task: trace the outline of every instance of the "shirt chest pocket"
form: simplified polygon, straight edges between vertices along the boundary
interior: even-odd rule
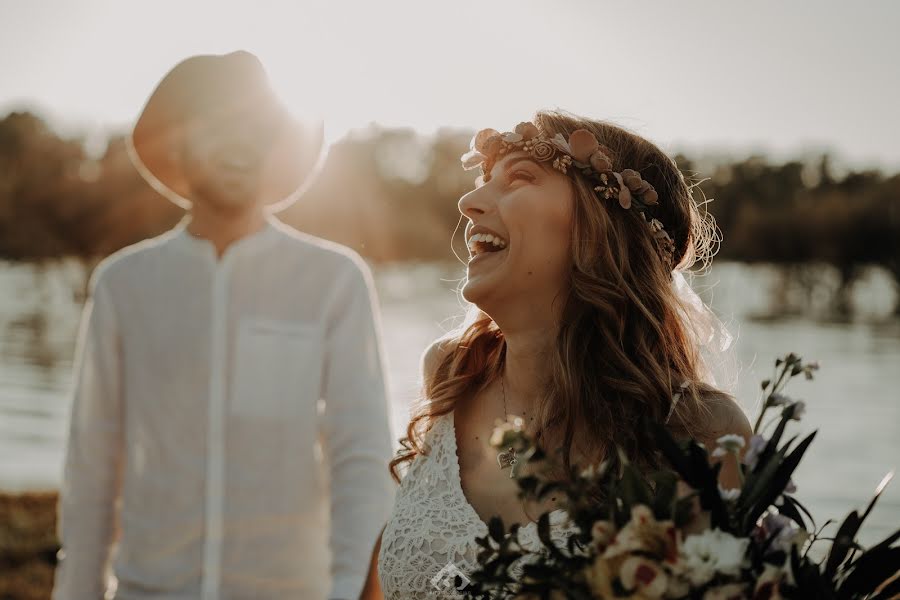
[[[324,352],[324,338],[322,327],[315,323],[253,317],[241,319],[237,330],[234,360],[231,413],[242,416],[283,418],[313,415],[320,395]]]

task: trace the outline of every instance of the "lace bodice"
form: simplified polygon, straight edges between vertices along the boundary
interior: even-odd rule
[[[383,594],[386,599],[439,600],[464,598],[466,581],[463,577],[460,592],[453,588],[454,575],[466,576],[475,570],[479,548],[474,539],[487,535],[488,528],[465,497],[461,485],[454,420],[454,412],[439,416],[423,440],[431,450],[428,455],[420,454],[412,461],[396,495],[394,507],[383,533],[378,559],[379,575]],[[563,509],[556,509],[550,513],[551,537],[560,548],[564,548],[567,537],[576,530]],[[526,549],[539,550],[542,546],[537,534],[537,524],[532,522],[520,527],[518,536],[520,544]],[[520,561],[513,564],[510,571],[514,578],[520,576],[524,565]]]

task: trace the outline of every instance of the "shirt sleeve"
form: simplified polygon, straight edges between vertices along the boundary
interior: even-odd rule
[[[122,413],[120,385],[120,357],[117,328],[113,305],[104,281],[96,276],[92,278],[91,292],[83,310],[74,361],[74,390],[62,484],[59,499],[59,519],[57,533],[62,546],[56,571],[53,600],[103,598],[106,589],[112,545],[114,541],[116,512],[113,506],[118,504],[122,457]]]
[[[325,407],[323,418],[324,453],[330,470],[332,582],[329,598],[352,600],[358,598],[366,579],[374,545],[393,505],[395,486],[389,474],[388,463],[392,456],[392,435],[378,305],[370,272],[361,259],[357,259],[339,287],[328,327],[323,396]]]

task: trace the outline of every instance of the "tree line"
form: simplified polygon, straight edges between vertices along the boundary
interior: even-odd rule
[[[718,258],[791,267],[823,262],[834,266],[846,288],[871,264],[886,267],[900,286],[900,174],[886,175],[877,170],[848,171],[836,176],[828,154],[775,164],[762,156],[710,163],[679,154],[673,158],[684,172],[700,182],[694,193],[711,200],[706,206],[716,219],[724,238]],[[453,259],[452,252],[465,253],[458,230],[451,245],[451,235],[459,223],[457,200],[474,185],[474,173],[461,170],[458,157],[466,150],[472,132],[447,128],[427,137],[408,129],[374,127],[352,133],[333,145],[322,173],[305,196],[279,216],[295,228],[346,244],[374,262]],[[39,115],[27,112],[11,112],[0,121],[0,258],[17,261],[46,261],[69,255],[94,260],[124,246],[167,230],[183,213],[145,184],[128,160],[123,135],[112,135],[100,157],[88,154],[84,139],[59,137]]]

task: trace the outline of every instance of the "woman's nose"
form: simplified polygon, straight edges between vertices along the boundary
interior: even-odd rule
[[[488,185],[483,185],[467,193],[461,197],[458,203],[459,210],[462,215],[471,218],[483,215],[490,211],[493,204],[490,191],[487,189]]]

